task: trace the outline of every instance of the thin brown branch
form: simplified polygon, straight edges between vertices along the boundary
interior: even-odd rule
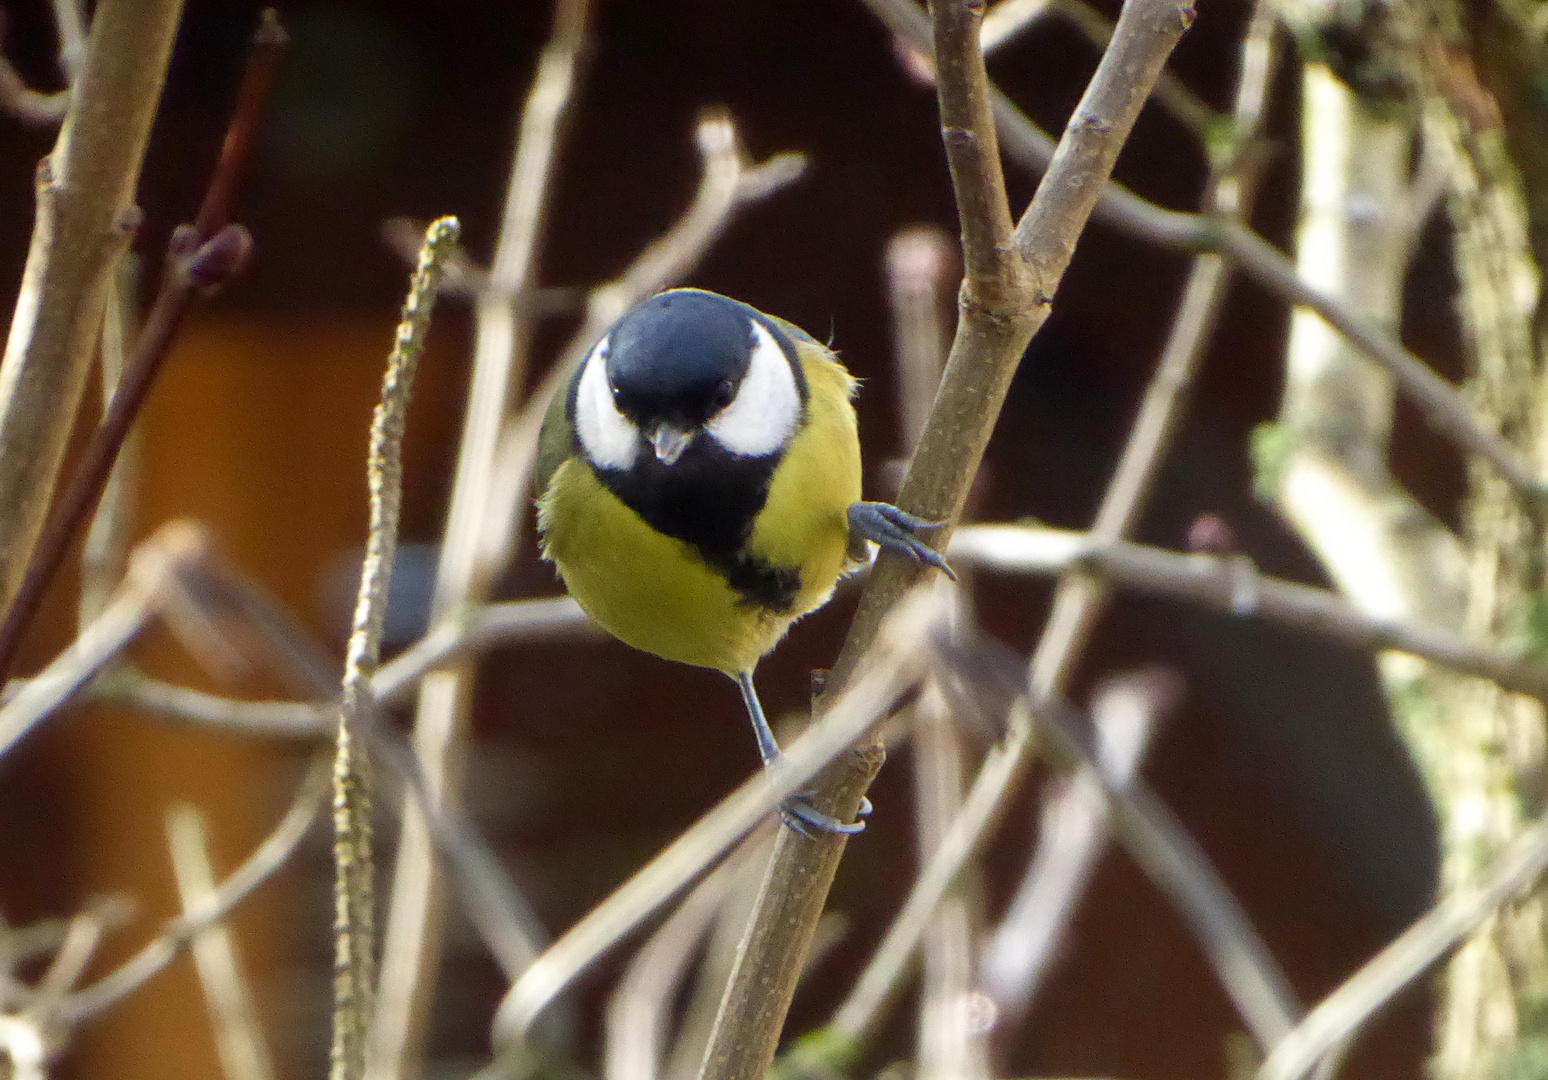
[[[569,597],[483,604],[459,622],[442,624],[376,671],[370,682],[372,698],[383,706],[404,701],[425,675],[462,656],[479,650],[543,641],[586,640],[600,638],[602,632]],[[333,733],[338,706],[321,702],[239,700],[154,679],[130,668],[120,667],[96,682],[91,689],[92,699],[127,705],[180,720],[262,736],[313,738]],[[28,684],[28,680],[14,680],[8,687],[7,703]]]
[[[266,10],[254,38],[226,139],[194,223],[173,231],[158,295],[113,396],[84,453],[82,463],[43,522],[24,567],[18,567],[15,583],[0,582],[8,601],[0,632],[0,679],[9,672],[23,636],[69,546],[96,507],[121,448],[166,357],[190,300],[197,292],[212,293],[242,269],[250,255],[251,239],[243,227],[228,224],[229,214],[255,142],[265,103],[287,40],[272,10]],[[3,429],[0,425],[0,461],[5,451]],[[79,402],[80,393],[58,400]],[[4,470],[0,468],[0,491],[4,483]],[[0,576],[6,571],[0,558]]]
[[[961,510],[1022,353],[1044,319],[1075,242],[1158,73],[1192,17],[1191,9],[1166,0],[1129,0],[1110,47],[1077,109],[1056,157],[1014,235],[1025,266],[993,284],[979,279],[1005,256],[968,250],[957,332],[941,388],[897,500],[905,510],[945,523],[936,542],[944,543]],[[779,837],[765,890],[758,903],[700,1075],[711,1080],[761,1080],[773,1057],[798,974],[844,846],[842,837],[807,838],[792,834]],[[961,4],[941,2],[934,9],[945,24],[935,32],[949,63],[941,64],[937,84],[944,115],[988,123],[987,83],[977,39],[978,20],[959,18]],[[840,689],[872,643],[883,615],[923,573],[918,565],[883,553],[871,575],[829,685]],[[973,140],[947,139],[959,205],[965,243],[1000,235],[999,219],[969,223],[965,217],[982,205],[997,215],[976,171],[988,133],[979,130]],[[820,779],[813,805],[822,812],[851,821],[880,762],[874,747],[848,753]],[[971,793],[959,823],[975,812]]]
[[[138,548],[122,586],[101,614],[79,633],[71,645],[0,708],[0,758],[10,751],[31,729],[71,698],[112,663],[157,614],[162,603],[169,564],[190,554],[175,530],[165,528]]]
[[[1184,82],[1170,71],[1163,69],[1157,80],[1153,95],[1154,102],[1185,127],[1206,150],[1218,135],[1224,117],[1217,113]],[[1052,12],[1061,16],[1078,30],[1082,36],[1099,49],[1105,49],[1111,40],[1113,24],[1108,17],[1084,0],[1050,0]]]
[[[1111,38],[1113,25],[1110,19],[1084,0],[1003,0],[985,13],[980,39],[981,47],[987,57],[1044,20],[1048,15],[1060,15],[1099,50],[1105,49]],[[1206,148],[1218,136],[1223,117],[1217,113],[1181,79],[1168,70],[1163,70],[1153,91],[1153,100],[1188,130]]]
[[[1258,1080],[1302,1080],[1329,1051],[1353,1035],[1383,1006],[1484,924],[1501,906],[1519,897],[1548,871],[1548,820],[1541,820],[1512,842],[1478,878],[1476,884],[1450,893],[1319,1004],[1273,1047],[1257,1074]]]
[[[1405,652],[1462,673],[1485,678],[1507,689],[1548,701],[1548,670],[1517,653],[1476,644],[1442,627],[1432,627],[1367,615],[1334,592],[1262,575],[1247,558],[1173,552],[1069,531],[1037,527],[981,525],[964,528],[953,538],[949,556],[972,566],[1052,576],[1078,569],[1121,587],[1188,600],[1234,616],[1262,618],[1362,650]]]
[[[964,303],[979,303],[997,312],[1003,308],[1023,312],[1034,287],[1030,266],[1012,246],[1013,224],[1001,169],[997,139],[989,107],[988,80],[979,43],[982,5],[947,1],[934,4],[933,34],[940,123],[958,209],[964,262]]]
[[[219,923],[210,925],[193,938],[191,947],[206,1002],[211,1014],[218,1056],[227,1080],[271,1080],[276,1074],[229,928]],[[193,806],[179,805],[168,812],[166,826],[169,850],[185,918],[198,919],[201,912],[219,902],[215,874],[209,855],[207,831],[203,817]]]
[[[136,185],[182,7],[182,0],[106,0],[97,7],[89,47],[72,95],[71,106],[53,153],[40,164],[37,179],[37,217],[0,373],[0,561],[0,607],[9,609],[32,557],[84,392],[113,268],[135,230],[139,215],[133,204]]]
[[[520,317],[530,319],[574,314],[584,306],[585,291],[575,287],[547,287],[535,286],[518,295],[507,297],[506,301],[515,306]],[[476,300],[494,289],[489,271],[475,262],[465,250],[459,249],[450,257],[440,284],[441,295]],[[418,247],[427,222],[406,217],[392,217],[383,222],[380,232],[384,243],[411,267],[417,258]]]
[[[513,392],[526,380],[533,320],[509,300],[527,293],[537,281],[538,252],[555,172],[555,161],[588,36],[591,0],[556,0],[550,33],[522,108],[501,221],[486,289],[475,304],[475,337],[467,406],[431,605],[432,625],[486,599],[497,569],[480,560],[479,537],[486,504],[493,491],[500,433]],[[404,808],[385,933],[379,1015],[370,1033],[367,1070],[373,1080],[398,1080],[417,1074],[432,1002],[442,941],[445,883],[431,850],[430,827],[412,809]],[[455,803],[461,790],[475,672],[471,663],[427,677],[421,686],[413,729],[414,747],[423,766],[426,799],[440,806]]]

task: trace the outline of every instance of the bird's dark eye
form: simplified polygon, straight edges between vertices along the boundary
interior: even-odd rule
[[[735,396],[735,389],[731,381],[725,379],[717,386],[712,400],[714,407],[717,411],[730,405]]]

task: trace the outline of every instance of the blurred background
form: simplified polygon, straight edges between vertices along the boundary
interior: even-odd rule
[[[518,110],[549,24],[546,3],[282,3],[293,42],[237,216],[257,239],[251,270],[192,316],[147,407],[136,521],[140,535],[179,515],[208,521],[229,559],[264,582],[341,654],[365,523],[366,432],[407,273],[381,236],[388,217],[458,214],[470,253],[486,261],[498,221]],[[601,0],[555,187],[538,276],[545,285],[586,287],[615,275],[687,205],[698,176],[692,130],[702,107],[727,106],[754,158],[799,149],[811,160],[800,182],[741,213],[688,282],[730,294],[828,337],[865,384],[859,407],[875,497],[886,497],[882,465],[901,445],[882,252],[897,229],[925,222],[956,232],[931,90],[910,78],[878,23],[855,1]],[[1306,1001],[1327,992],[1427,905],[1435,883],[1434,825],[1412,768],[1390,729],[1368,659],[1265,626],[1127,598],[1113,605],[1077,679],[1078,698],[1101,676],[1145,664],[1172,667],[1184,678],[1183,702],[1158,736],[1146,772],[1218,864]],[[758,760],[730,682],[601,642],[497,650],[482,663],[470,804],[556,934],[752,771]],[[70,913],[105,891],[134,897],[137,918],[107,942],[99,966],[122,959],[178,907],[161,824],[168,804],[191,801],[210,815],[217,868],[229,872],[283,811],[307,748],[216,733],[134,713],[89,706],[56,719],[0,763],[0,914],[13,925]],[[987,462],[979,517],[1088,526],[1168,327],[1187,261],[1093,225],[1015,382]],[[1104,859],[1052,979],[1022,1030],[1001,1034],[1008,1075],[1223,1076],[1238,1022],[1185,928],[1126,856]],[[1232,289],[1182,434],[1139,531],[1149,541],[1179,548],[1199,513],[1223,515],[1264,571],[1318,582],[1315,563],[1252,492],[1249,435],[1277,409],[1286,313],[1278,302],[1243,284]],[[153,283],[168,230],[192,216],[216,152],[259,4],[190,0],[140,187],[146,223],[136,244]],[[326,1060],[331,870],[322,834],[234,920],[285,1075],[319,1076]],[[819,1022],[843,995],[906,890],[915,866],[908,770],[901,754],[876,783],[872,824],[847,853],[831,903],[848,916],[845,934],[802,987],[789,1030]],[[81,1037],[58,1075],[177,1078],[215,1075],[215,1048],[192,966],[185,958]],[[404,542],[433,545],[443,525],[465,396],[471,324],[465,303],[442,304],[409,419]],[[994,58],[990,73],[1038,121],[1058,131],[1096,62],[1096,51],[1066,23],[1049,18]],[[432,1035],[432,1073],[455,1076],[482,1054],[501,979],[468,932],[452,932]],[[1120,180],[1168,207],[1195,208],[1205,163],[1189,132],[1152,106],[1117,166]],[[0,117],[0,281],[14,294],[32,225],[32,173],[54,136]],[[1436,223],[1411,272],[1404,339],[1450,378],[1459,374],[1445,238]],[[772,712],[801,710],[812,670],[832,662],[852,606],[843,597],[799,626],[758,673]],[[1173,58],[1173,70],[1208,103],[1228,109],[1245,4],[1211,0]],[[1412,989],[1359,1044],[1345,1076],[1415,1076],[1428,1043],[1426,989]],[[1400,477],[1431,509],[1453,522],[1463,477],[1451,453],[1402,413],[1393,460]],[[1297,101],[1291,77],[1273,95],[1273,148],[1254,224],[1280,242],[1293,223]],[[976,600],[986,629],[1022,652],[1037,639],[1050,590],[1041,584],[981,575]],[[1008,814],[983,875],[992,911],[1007,901],[1036,839],[1039,776]],[[59,86],[48,4],[9,0],[5,50],[33,86]],[[71,637],[76,582],[66,574],[29,643],[25,671],[38,667]],[[528,540],[498,589],[504,597],[555,594],[559,586]],[[174,645],[153,635],[138,648],[141,664],[166,678],[211,685]],[[399,597],[430,590],[434,548],[405,550]],[[899,1009],[868,1068],[910,1053],[906,1009]],[[540,371],[574,326],[573,313],[546,323],[535,353]],[[596,1016],[607,968],[581,986],[579,1016]],[[1024,207],[1036,179],[1010,168],[1012,205]],[[221,690],[259,696],[282,688],[259,683]]]

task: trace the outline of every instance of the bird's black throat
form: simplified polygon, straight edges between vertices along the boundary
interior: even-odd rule
[[[702,433],[673,465],[664,465],[645,445],[629,470],[593,470],[603,484],[656,531],[691,544],[709,566],[724,576],[743,602],[781,614],[789,612],[801,587],[800,568],[778,567],[743,552],[757,516],[764,506],[779,456],[748,458],[732,455]]]

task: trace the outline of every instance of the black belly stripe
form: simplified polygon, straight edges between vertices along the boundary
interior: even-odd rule
[[[720,573],[745,604],[777,614],[789,614],[802,585],[799,567],[777,567],[763,559],[744,554],[742,550],[763,507],[779,457],[745,458],[732,455],[702,433],[673,466],[663,466],[647,445],[642,448],[630,470],[593,470],[604,485],[656,531],[691,544],[708,566]]]

